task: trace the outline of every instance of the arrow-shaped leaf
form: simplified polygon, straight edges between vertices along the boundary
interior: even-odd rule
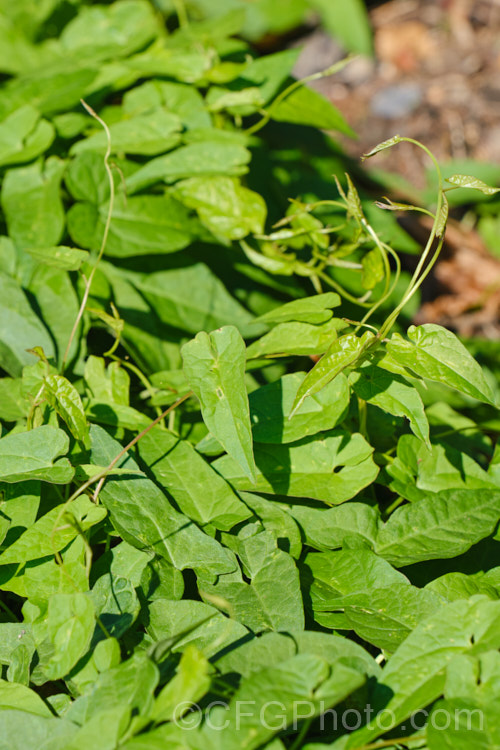
[[[185,374],[190,386],[200,402],[203,419],[207,427],[215,438],[220,442],[229,455],[233,457],[242,468],[245,473],[253,482],[256,470],[253,453],[252,436],[248,398],[245,385],[245,344],[238,330],[233,326],[226,326],[209,334],[201,332],[192,340],[183,346],[182,353]]]

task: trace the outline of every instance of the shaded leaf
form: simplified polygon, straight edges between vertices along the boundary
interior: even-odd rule
[[[358,432],[351,435],[342,430],[332,430],[322,434],[321,439],[314,437],[304,439],[288,445],[255,444],[255,458],[257,466],[256,480],[253,484],[232,457],[225,456],[216,460],[213,465],[236,489],[297,497],[306,497],[318,499],[330,505],[337,505],[353,497],[374,480],[378,473],[378,468],[372,460],[373,449]]]
[[[418,392],[413,385],[400,376],[389,372],[373,364],[366,364],[350,374],[349,381],[358,397],[370,403],[395,416],[405,416],[410,422],[411,428],[415,435],[430,447],[429,436],[429,427],[422,400]]]
[[[500,490],[479,489],[473,490],[452,489],[443,491],[396,510],[385,524],[380,527],[375,544],[375,551],[394,565],[400,567],[424,560],[448,558],[462,554],[474,544],[491,533],[500,519]]]

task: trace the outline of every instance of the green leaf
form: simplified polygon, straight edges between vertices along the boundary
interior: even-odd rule
[[[37,261],[58,269],[68,271],[74,271],[79,269],[83,262],[87,260],[89,254],[84,250],[76,248],[64,246],[56,246],[58,247],[35,248],[26,248],[26,252],[28,253]]]
[[[47,357],[54,356],[54,345],[46,329],[29,304],[24,292],[14,279],[4,273],[0,273],[0,366],[10,375],[15,377],[20,375],[24,365],[34,364],[35,356],[27,350],[38,346],[42,347]]]
[[[21,379],[5,378],[0,378],[0,419],[6,422],[13,422],[17,421],[27,414],[29,410],[29,402],[23,396],[21,389],[22,383]]]
[[[193,645],[188,645],[182,656],[175,675],[172,679],[161,691],[155,701],[151,715],[154,721],[158,722],[176,720],[182,715],[179,711],[180,706],[182,713],[187,712],[189,704],[196,704],[205,694],[210,686],[211,680],[209,675],[210,665],[203,653]]]
[[[316,509],[299,505],[294,505],[287,509],[300,526],[308,545],[321,551],[343,547],[358,542],[357,546],[373,546],[376,538],[379,521],[379,515],[376,509],[363,503],[351,502],[335,508],[325,509]]]
[[[10,709],[0,712],[0,750],[25,750],[29,747],[44,748],[50,747],[59,750],[69,747],[70,743],[77,731],[77,726],[71,722],[61,718],[40,716],[26,711]]]
[[[459,451],[443,440],[433,444],[430,451],[426,448],[411,435],[404,435],[399,438],[396,458],[387,469],[389,475],[397,480],[402,478],[403,473],[408,477],[417,490],[420,497],[452,488],[495,488],[495,482],[467,453]]]
[[[217,659],[217,668],[224,674],[235,672],[247,677],[256,672],[279,665],[297,653],[319,656],[334,668],[340,657],[343,664],[363,674],[379,677],[380,669],[374,659],[360,646],[356,643],[336,634],[305,630],[288,634],[272,632],[265,633],[242,644],[239,648],[225,653]]]
[[[180,132],[182,125],[178,117],[162,108],[157,108],[144,115],[140,115],[114,123],[109,128],[112,153],[136,154],[150,156],[168,151],[176,146],[181,140]],[[78,154],[88,150],[104,154],[107,147],[107,135],[101,130],[87,138],[79,141],[71,148],[71,154]]]
[[[341,305],[341,299],[338,294],[331,292],[326,293],[300,299],[282,305],[256,318],[254,322],[261,322],[267,325],[274,325],[287,322],[296,321],[311,324],[319,324],[324,323],[331,319],[333,315],[331,308]]]
[[[363,270],[362,279],[362,285],[364,289],[371,290],[384,278],[384,267],[380,250],[378,248],[374,248],[364,255],[361,262]]]
[[[49,115],[75,107],[86,92],[96,77],[97,69],[92,63],[86,64],[75,61],[69,67],[61,67],[61,62],[51,59],[47,64],[36,67],[17,78],[12,79],[5,85],[0,103],[0,116],[9,114],[22,105],[30,104],[38,109],[43,115]]]
[[[45,396],[50,404],[65,422],[73,436],[78,440],[86,442],[88,435],[88,426],[82,402],[77,390],[63,375],[52,374],[45,377]]]
[[[60,367],[80,308],[80,301],[74,288],[71,278],[67,272],[45,265],[38,265],[32,273],[27,290],[32,298],[35,297],[39,314],[50,333],[55,345],[55,358]],[[82,328],[81,323],[77,328],[77,333],[74,337],[67,357],[68,362],[72,362],[79,351],[83,353],[85,343],[80,336]],[[44,348],[45,355],[50,356],[51,349]]]
[[[307,356],[321,354],[327,350],[332,341],[336,339],[338,330],[344,326],[343,322],[335,318],[320,325],[312,325],[307,323],[297,322],[279,323],[268,333],[248,346],[247,353],[248,360],[266,356],[281,356],[288,355]]]
[[[455,601],[461,599],[468,599],[478,594],[482,594],[493,600],[498,600],[500,596],[495,587],[486,582],[483,582],[481,578],[475,578],[459,572],[452,572],[436,578],[426,585],[426,590],[432,591],[448,601]]]
[[[176,252],[187,246],[199,233],[199,225],[192,219],[183,205],[170,196],[150,195],[133,196],[127,198],[122,194],[118,194],[115,202],[110,229],[106,246],[106,255],[113,257],[125,257]],[[97,207],[87,202],[74,204],[67,213],[68,229],[74,242],[92,250],[99,250],[109,208],[109,204],[103,204]],[[91,225],[93,232],[88,232]]]
[[[247,64],[240,78],[234,84],[237,88],[241,83],[245,82],[245,88],[250,83],[258,87],[261,98],[265,104],[272,101],[291,73],[298,58],[298,53],[297,49],[286,49],[281,51],[252,59]],[[287,11],[290,12],[290,4],[288,1],[287,6]],[[267,14],[271,13],[271,8],[268,8]]]
[[[127,346],[140,366],[147,372],[151,372],[175,369],[181,367],[180,346],[180,334],[174,335],[170,334],[167,339],[165,325],[160,321],[154,309],[131,281],[120,273],[116,273],[114,268],[108,264],[101,264],[101,268],[105,271],[105,276],[100,276],[108,295],[112,293],[115,304],[124,323],[123,337]]]
[[[140,611],[140,604],[134,586],[131,581],[124,577],[115,575],[111,572],[102,576],[97,580],[90,593],[90,597],[94,605],[96,614],[110,637],[120,638],[131,627],[138,616]]]
[[[326,28],[334,37],[339,39],[347,49],[366,55],[371,55],[373,51],[372,46],[372,35],[367,10],[362,0],[318,0],[312,0],[312,5],[320,12]]]
[[[210,523],[220,530],[229,530],[236,524],[247,519],[252,513],[240,500],[230,487],[193,448],[191,444],[164,430],[155,428],[142,438],[139,444],[140,456],[157,481],[174,499],[181,511],[202,526]]]
[[[83,532],[97,524],[106,517],[106,510],[93,504],[86,496],[80,496],[66,507],[59,505],[42,516],[21,535],[0,557],[0,565],[6,565],[14,563],[18,564],[53,555],[65,547],[78,536],[80,531]]]
[[[411,326],[408,330],[409,341],[394,333],[387,345],[388,352],[401,364],[419,376],[445,384],[485,403],[495,405],[495,397],[478,363],[474,360],[460,341],[453,333],[437,325],[427,324],[420,326]]]
[[[336,600],[343,595],[372,589],[380,585],[387,586],[395,584],[409,584],[408,578],[393,568],[390,564],[367,549],[356,549],[331,552],[315,553],[309,553],[304,559],[304,564],[310,571],[315,581],[319,582],[316,594],[312,583],[313,605],[325,610],[330,605],[328,599]]]
[[[297,710],[299,705],[309,717],[317,716],[327,708],[343,700],[363,684],[365,679],[360,673],[344,665],[339,661],[331,668],[323,658],[310,654],[298,654],[273,667],[264,668],[244,679],[229,704],[228,710],[224,712],[224,719],[228,722],[224,731],[225,746],[231,750],[243,747],[253,750],[261,747],[275,735],[297,720]],[[219,736],[218,722],[213,721],[212,728],[207,733],[214,743]],[[242,716],[241,706],[251,706],[253,710]]]
[[[4,550],[14,541],[21,530],[29,527],[35,522],[39,508],[41,497],[41,490],[39,481],[30,481],[11,484],[0,484],[3,500],[0,504],[1,512],[0,522],[4,527],[6,536],[0,532],[3,542],[2,546]]]
[[[427,734],[429,750],[467,750],[472,747],[483,750],[498,750],[500,746],[500,730],[498,718],[499,702],[498,694],[485,697],[484,702],[471,699],[458,697],[453,700],[439,701],[435,706],[428,723]]]
[[[231,644],[239,643],[243,639],[248,638],[249,632],[241,623],[226,617],[214,607],[198,600],[188,600],[174,601],[170,599],[160,598],[150,604],[148,614],[147,633],[157,642],[166,642],[170,644],[173,653],[182,652],[188,644],[192,644],[202,651],[207,658],[224,654]]]
[[[173,183],[186,178],[203,177],[207,180],[210,176],[217,175],[236,176],[244,174],[248,171],[247,165],[250,160],[250,152],[240,143],[233,143],[213,138],[212,140],[203,140],[185,145],[168,154],[151,160],[127,179],[126,184],[128,193],[134,193],[152,184],[159,182]],[[225,193],[229,194],[230,189],[224,179]],[[260,196],[256,196],[254,200],[258,201]],[[186,187],[187,200],[189,195]],[[191,192],[196,191],[193,186]],[[184,197],[181,191],[180,198]],[[198,194],[198,200],[202,200]],[[192,200],[196,199],[195,195]]]
[[[116,468],[128,468],[135,471],[128,477],[120,476],[116,479],[108,478],[100,492],[100,499],[109,512],[113,524],[124,540],[136,548],[156,553],[168,561],[179,570],[189,568],[204,571],[210,576],[232,571],[236,567],[232,555],[214,539],[204,533],[184,515],[175,510],[161,490],[141,472],[137,473],[138,467],[130,456],[125,456]],[[92,459],[98,465],[107,465],[121,451],[121,446],[101,428],[93,425],[90,432],[92,447]]]
[[[448,182],[459,187],[466,188],[470,188],[478,190],[486,195],[492,195],[500,191],[500,188],[496,188],[489,186],[483,181],[468,175],[456,174],[446,178],[446,182]]]
[[[351,333],[342,336],[333,342],[323,356],[309,372],[299,388],[293,405],[292,416],[298,409],[306,397],[318,392],[346,368],[355,363],[374,339],[374,334],[367,330],[360,338]]]
[[[61,45],[65,53],[76,54],[79,58],[101,60],[127,56],[141,49],[156,36],[159,30],[159,20],[150,4],[144,0],[121,0],[108,6],[104,5],[85,7],[66,25],[60,38]]]
[[[158,668],[144,652],[137,652],[130,658],[117,666],[102,672],[98,677],[86,695],[81,697],[72,704],[67,714],[69,720],[78,719],[78,724],[84,724],[90,719],[100,714],[114,709],[128,707],[130,711],[143,716],[148,716],[154,703],[154,692],[158,684],[160,675]]]
[[[65,484],[71,481],[74,471],[68,459],[59,457],[68,452],[69,446],[69,439],[63,431],[47,425],[43,425],[27,432],[22,432],[8,435],[0,439],[0,480],[4,482],[17,482],[32,479],[36,479],[57,484]]]
[[[215,113],[225,111],[234,116],[245,116],[261,110],[264,104],[264,101],[258,87],[250,87],[237,91],[222,89],[216,87],[212,87],[207,96],[207,106],[210,112]]]
[[[18,246],[23,247],[42,248],[57,245],[61,239],[64,227],[64,213],[60,193],[60,185],[65,167],[65,162],[52,155],[43,165],[41,160],[28,166],[8,170],[4,178],[1,195],[2,205],[10,235]]]
[[[131,277],[137,289],[152,306],[162,323],[179,329],[193,335],[201,330],[210,331],[223,325],[229,320],[245,336],[260,328],[253,324],[252,316],[228,291],[217,276],[203,263],[197,263],[145,275],[141,278]]]
[[[257,193],[242,186],[236,178],[218,176],[216,177],[195,177],[184,181],[176,186],[175,195],[188,207],[196,210],[201,221],[216,237],[225,240],[231,240],[242,239],[250,233],[258,234],[263,232],[267,211],[266,205],[262,197]]]
[[[309,591],[315,617],[321,625],[338,629],[354,630],[365,640],[381,648],[392,651],[403,641],[422,619],[434,613],[442,604],[440,598],[428,591],[422,591],[411,586],[407,578],[369,550],[358,549],[307,555],[304,562],[314,579]]]
[[[372,460],[373,449],[358,432],[351,435],[343,430],[332,430],[322,434],[321,438],[313,437],[307,438],[288,445],[255,444],[255,458],[257,466],[256,480],[253,484],[231,456],[225,456],[216,460],[213,465],[237,490],[244,490],[297,497],[315,498],[331,505],[337,505],[353,497],[374,480],[378,473],[378,468]]]
[[[105,369],[105,362],[103,358],[91,355],[86,359],[84,376],[93,397],[101,401],[110,402],[127,406],[129,405],[129,398],[130,378],[125,368],[121,366],[119,362],[111,362]]]
[[[0,711],[11,709],[15,709],[40,716],[45,717],[52,717],[53,715],[48,707],[41,698],[35,691],[24,685],[13,682],[7,682],[1,679],[0,684]]]
[[[3,166],[11,164],[31,161],[45,151],[51,144],[54,138],[54,127],[48,122],[40,118],[39,112],[29,104],[16,110],[0,124],[0,165]]]
[[[365,154],[364,153],[364,158],[368,158],[376,154],[401,142],[403,139],[400,135],[396,135],[382,142]]]
[[[232,326],[226,326],[209,334],[201,332],[194,339],[183,346],[181,351],[187,380],[200,402],[204,421],[208,429],[243,470],[244,474],[253,482],[256,470],[252,446],[252,436],[248,400],[244,381],[245,367],[245,345],[237,329]]]
[[[443,605],[442,600],[430,591],[403,584],[392,585],[387,587],[378,586],[368,591],[356,592],[342,597],[342,606],[348,629],[352,629],[364,640],[382,649],[392,652],[411,634],[417,625],[440,609]]]
[[[266,630],[301,630],[304,626],[304,613],[300,588],[298,571],[291,556],[277,547],[276,541],[269,532],[263,531],[238,542],[236,548],[243,563],[246,575],[251,579],[250,585],[241,579],[225,581],[222,575],[215,586],[203,585],[202,596],[256,633]],[[276,588],[276,581],[281,583]]]
[[[3,73],[16,74],[28,70],[38,62],[39,54],[39,50],[30,41],[26,32],[27,23],[19,24],[19,18],[16,13],[9,12],[2,8],[2,15],[0,18],[0,31],[2,38],[2,43],[0,57],[0,69]],[[22,8],[21,14],[27,9]]]
[[[413,385],[400,376],[389,372],[373,364],[366,363],[357,370],[352,372],[349,378],[349,382],[358,397],[370,403],[395,416],[403,416],[409,419],[412,432],[430,448],[429,433],[429,426],[421,397]]]
[[[303,86],[290,93],[284,100],[279,102],[276,106],[270,105],[269,112],[271,119],[281,122],[286,122],[328,130],[334,130],[355,138],[355,132],[351,129],[338,109],[327,99],[319,93],[311,88]]]
[[[71,195],[75,199],[79,201],[87,201],[96,205],[103,204],[109,199],[109,192],[110,190],[109,179],[105,169],[103,156],[94,152],[83,152],[70,161],[64,177],[65,184]]]
[[[48,663],[44,665],[44,669],[49,679],[55,680],[65,676],[77,662],[88,651],[95,625],[94,605],[89,597],[80,593],[73,594],[55,594],[49,599],[47,624],[49,637],[53,651]]]
[[[455,557],[465,552],[474,544],[492,533],[500,519],[500,490],[479,489],[471,490],[453,489],[443,491],[396,510],[385,524],[380,527],[375,544],[375,551],[394,565],[401,567],[425,560],[448,558]]]
[[[345,174],[348,187],[347,195],[345,196],[345,200],[347,208],[346,214],[348,219],[353,218],[359,225],[364,219],[364,215],[361,200],[357,190],[348,173]],[[344,196],[344,192],[340,193]]]
[[[91,717],[79,730],[68,746],[66,750],[86,750],[86,748],[99,746],[103,748],[109,748],[116,747],[119,741],[130,721],[130,708],[126,706],[118,706],[108,710],[103,711],[96,715]]]
[[[446,196],[443,193],[441,207],[436,225],[435,231],[438,238],[443,236],[445,232],[448,219],[449,211],[449,204]]]
[[[240,495],[248,507],[249,506],[259,519],[264,529],[270,533],[274,538],[279,548],[287,552],[295,559],[299,559],[302,548],[302,541],[300,529],[291,516],[276,503],[259,495],[242,491]]]
[[[429,705],[442,694],[445,682],[445,668],[456,655],[469,652],[478,653],[500,646],[500,602],[492,602],[481,598],[470,602],[460,601],[449,604],[430,617],[421,622],[396,651],[384,669],[374,693],[372,705],[376,713],[384,708],[384,715],[390,719],[381,726],[376,715],[369,724],[351,735],[346,743],[345,748],[358,748],[398,725],[413,713]]]
[[[349,390],[345,376],[341,373],[318,394],[306,398],[300,407],[290,419],[290,415],[298,388],[304,377],[304,373],[291,373],[274,382],[249,393],[250,416],[254,441],[262,443],[289,443],[334,427],[341,421],[349,406]]]
[[[175,82],[165,81],[156,79],[148,81],[131,89],[124,94],[122,105],[125,115],[135,116],[155,109],[162,106],[179,117],[183,125],[189,130],[211,127],[211,118],[206,110],[203,98],[196,88],[192,86]]]
[[[104,403],[91,399],[86,402],[85,413],[86,417],[91,421],[99,424],[108,425],[112,427],[121,427],[135,431],[141,431],[147,427],[150,423],[150,419],[145,415],[131,407],[120,404]]]

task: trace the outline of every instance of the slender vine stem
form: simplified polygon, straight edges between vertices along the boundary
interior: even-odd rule
[[[422,273],[431,250],[437,235],[443,207],[444,197],[444,188],[441,170],[436,159],[430,150],[425,146],[416,140],[408,137],[401,137],[399,142],[408,142],[414,144],[425,152],[432,161],[435,167],[438,179],[438,192],[436,210],[434,217],[434,222],[428,239],[419,261],[410,281],[406,292],[402,299],[383,324],[380,330],[380,338],[383,339],[388,333],[394,324],[401,311],[414,294],[428,274],[438,257],[444,240],[442,235],[436,250],[430,262],[424,272]]]
[[[104,165],[108,178],[110,194],[109,206],[106,218],[102,240],[96,261],[88,277],[85,282],[84,292],[78,313],[71,331],[64,355],[61,367],[61,373],[65,370],[71,347],[79,325],[85,311],[95,273],[104,253],[109,233],[114,205],[115,195],[114,181],[109,160],[111,153],[111,138],[109,129],[107,125],[85,101],[81,99],[81,104],[86,110],[103,128],[105,132],[107,141],[107,145],[104,157]]]

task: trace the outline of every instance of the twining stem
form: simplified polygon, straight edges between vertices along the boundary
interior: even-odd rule
[[[72,344],[85,310],[94,276],[98,266],[103,256],[106,245],[110,227],[115,197],[114,181],[109,160],[111,153],[111,136],[107,125],[85,101],[81,99],[81,104],[86,110],[103,128],[105,132],[107,141],[107,146],[104,158],[104,165],[108,178],[110,193],[109,205],[102,239],[98,255],[95,263],[88,277],[85,282],[85,288],[80,307],[70,335],[61,366],[61,371],[63,374]]]
[[[358,328],[367,324],[365,323],[377,309],[391,296],[400,277],[401,263],[397,254],[392,248],[381,241],[376,233],[368,222],[364,221],[363,226],[373,240],[380,251],[383,259],[386,278],[386,286],[383,294],[371,307],[360,322]],[[388,258],[388,253],[393,257],[396,267],[393,283],[389,288],[390,276],[390,266]]]
[[[422,283],[438,258],[444,239],[442,235],[431,260],[424,272],[422,273],[436,237],[442,209],[443,205],[444,196],[443,192],[444,188],[442,174],[438,162],[430,150],[418,141],[408,137],[402,137],[398,140],[411,143],[422,149],[429,157],[432,161],[435,167],[438,179],[438,193],[436,209],[434,216],[434,222],[428,240],[403,298],[386,320],[380,330],[379,336],[381,340],[386,336],[398,317],[401,311]]]
[[[336,290],[341,296],[355,304],[362,307],[372,307],[371,303],[365,301],[367,294],[363,295],[361,298],[357,298],[352,295],[348,292],[337,282],[327,274],[318,268],[315,272],[319,278],[320,278],[332,288]]]

